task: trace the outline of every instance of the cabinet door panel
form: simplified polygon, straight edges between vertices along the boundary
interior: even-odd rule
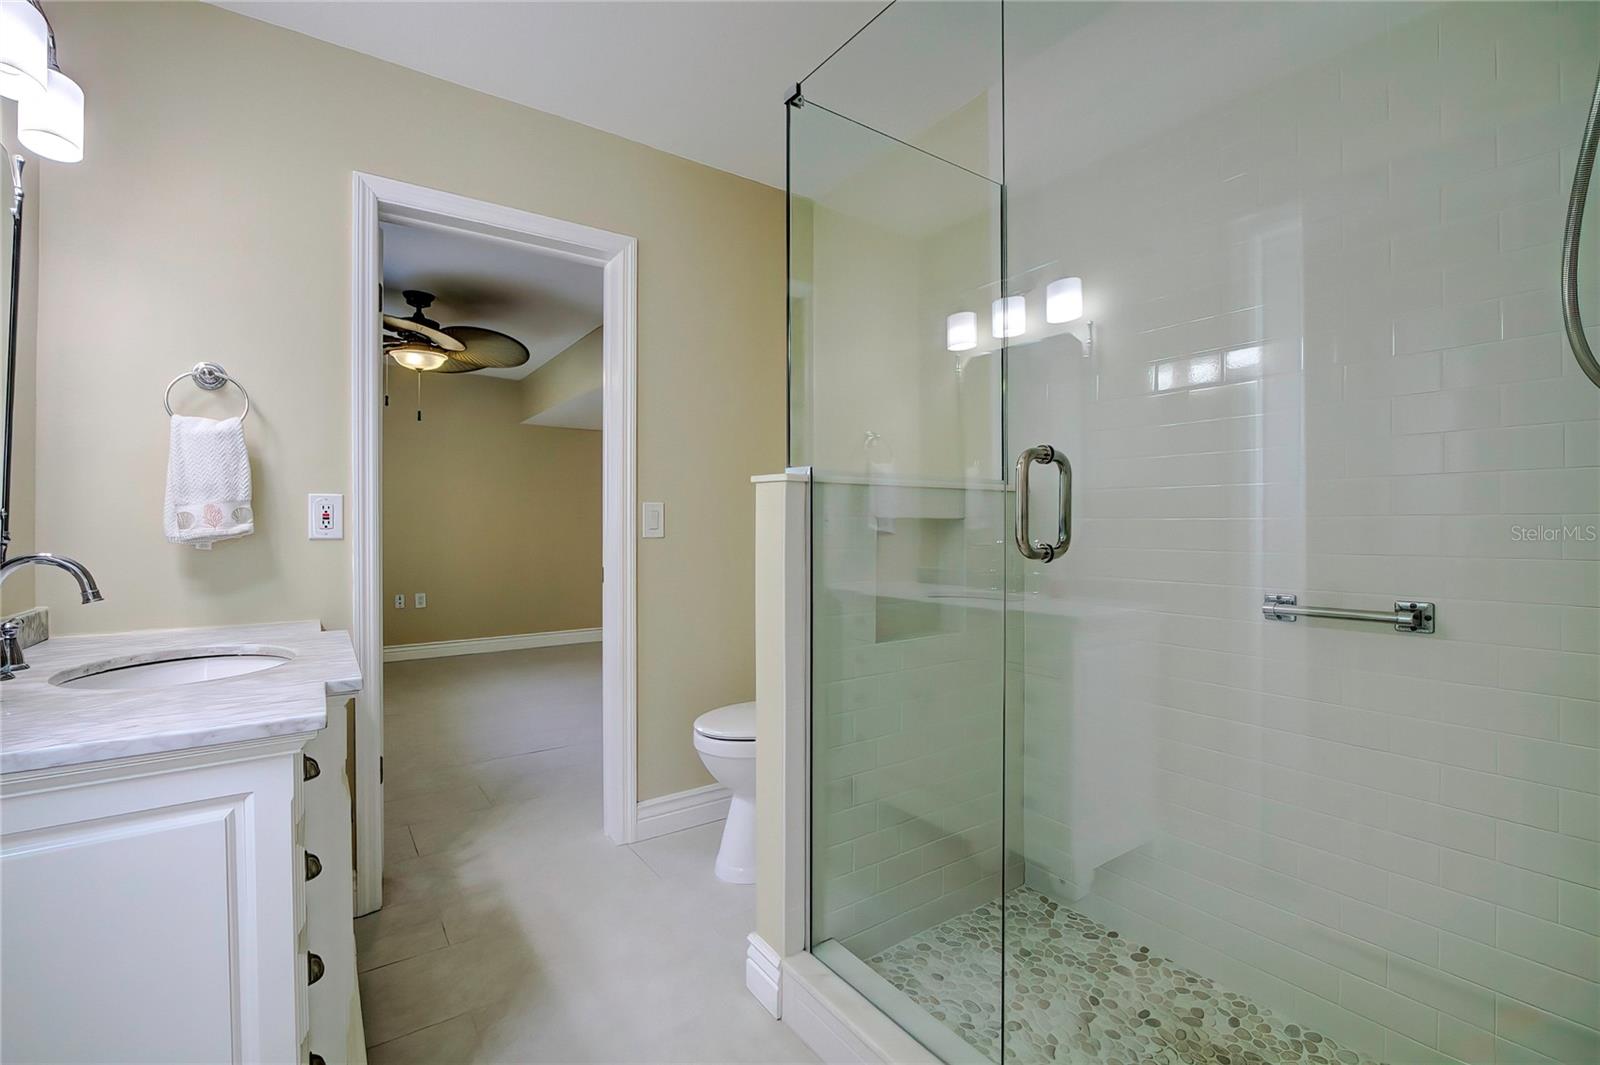
[[[237,860],[239,826],[246,802],[225,799],[7,835],[0,853],[0,887],[5,894],[0,916],[0,1057],[17,1062],[213,1062],[239,1060],[234,993],[240,987]]]

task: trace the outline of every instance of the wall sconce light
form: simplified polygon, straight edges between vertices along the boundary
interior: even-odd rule
[[[1082,279],[1077,277],[1066,277],[1050,282],[1046,290],[1046,322],[1053,324],[1060,324],[1075,321],[1083,317],[1084,308]]]
[[[18,137],[24,147],[45,158],[64,163],[76,163],[83,159],[84,127],[84,93],[76,83],[53,65],[49,70],[46,90],[21,100],[18,105]]]
[[[49,28],[43,13],[25,0],[3,0],[0,4],[0,95],[17,101],[45,91],[49,67],[48,56]]]
[[[0,93],[17,100],[17,136],[23,146],[41,157],[59,162],[76,163],[84,157],[84,93],[79,85],[59,69],[53,31],[39,4],[12,0],[0,0]],[[43,60],[38,59],[42,45]]]
[[[993,301],[991,311],[991,333],[994,339],[1003,339],[1022,335],[1026,328],[1026,312],[1025,297],[1018,295],[1002,297]]]
[[[947,350],[954,352],[969,351],[977,346],[977,322],[976,313],[971,311],[962,311],[950,314],[947,318]]]

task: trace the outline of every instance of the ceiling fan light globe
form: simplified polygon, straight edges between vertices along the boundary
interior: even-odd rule
[[[422,372],[437,370],[447,361],[447,354],[420,344],[409,343],[390,349],[389,354],[399,366]]]

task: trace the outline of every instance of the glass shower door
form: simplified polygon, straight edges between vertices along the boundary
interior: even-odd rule
[[[1600,398],[1564,350],[1556,282],[1565,194],[1600,56],[1600,5],[1586,4],[1017,4],[1006,4],[1007,290],[1022,320],[1008,350],[1007,453],[1043,442],[1064,451],[1075,469],[1072,547],[1050,561],[1007,554],[1021,651],[1009,775],[1021,775],[1021,813],[1006,830],[1025,871],[1005,895],[1005,1059],[1009,1062],[1571,1063],[1600,1061],[1600,859],[1594,813],[1600,788],[1600,577],[1592,514],[1600,505]],[[1373,617],[1281,619],[1262,612],[1268,595]],[[1403,601],[1432,602],[1427,632],[1376,619]],[[1040,476],[1033,513],[1053,514],[1052,483]]]
[[[843,95],[819,76],[790,107],[791,462],[812,470],[811,950],[816,956],[946,1061],[999,1060],[1001,899],[1003,870],[1005,561],[1007,499],[1000,446],[1000,352],[989,340],[989,306],[999,294],[1000,185],[992,179],[832,109]],[[947,130],[946,145],[982,129],[987,112]]]

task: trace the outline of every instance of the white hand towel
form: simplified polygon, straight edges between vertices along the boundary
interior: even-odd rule
[[[253,532],[252,492],[249,457],[239,416],[220,420],[174,414],[171,418],[169,454],[164,513],[164,530],[167,541],[208,550],[214,542],[246,536]]]

